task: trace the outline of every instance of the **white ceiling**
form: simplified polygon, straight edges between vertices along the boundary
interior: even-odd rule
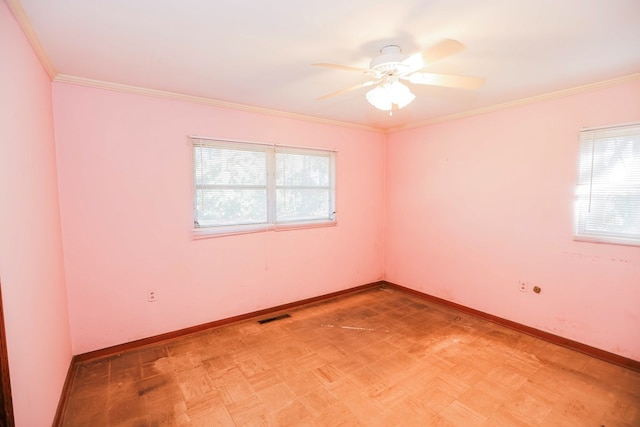
[[[19,0],[55,71],[59,74],[171,92],[384,129],[397,128],[534,96],[640,73],[640,0],[627,0],[229,0]],[[408,54],[416,53],[446,38],[460,40],[467,50],[429,66],[426,71],[486,77],[486,85],[474,91],[410,85],[418,99],[393,115],[374,109],[365,99],[366,88],[318,102],[315,98],[367,80],[363,73],[313,67],[312,62],[329,62],[368,68],[369,61],[384,45],[397,44]]]

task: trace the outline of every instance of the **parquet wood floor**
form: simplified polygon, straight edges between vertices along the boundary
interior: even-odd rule
[[[462,313],[397,290],[379,288],[289,311],[292,317],[264,324],[245,321],[101,359],[84,362],[76,370],[62,425],[67,426],[467,426],[607,426],[640,426],[640,374]]]

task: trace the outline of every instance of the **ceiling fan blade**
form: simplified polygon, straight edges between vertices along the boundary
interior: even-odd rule
[[[445,58],[452,55],[460,52],[465,49],[465,46],[457,40],[449,39],[445,39],[425,50],[422,54],[422,58],[425,64],[429,64]]]
[[[368,69],[338,64],[326,63],[313,63],[312,66],[315,66],[335,69],[351,71],[357,71],[365,73],[369,71]]]
[[[398,69],[402,75],[407,75],[417,71],[424,67],[424,63],[422,55],[419,53],[412,55],[407,58],[401,62],[400,67]]]
[[[416,72],[407,77],[411,83],[418,84],[439,86],[464,89],[474,89],[478,88],[484,84],[485,79],[481,77],[463,76],[457,75],[441,74]]]
[[[318,100],[323,100],[336,96],[346,93],[350,91],[369,86],[373,85],[379,82],[380,81],[368,81],[343,89],[339,90],[315,99]]]

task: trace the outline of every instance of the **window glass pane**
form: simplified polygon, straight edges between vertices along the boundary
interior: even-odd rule
[[[267,219],[267,194],[266,189],[262,190],[254,189],[196,189],[196,214],[199,227],[239,224],[249,224],[266,223]]]
[[[330,219],[332,213],[330,210],[330,191],[323,189],[277,189],[277,222],[297,221],[319,219]]]
[[[584,231],[588,233],[608,235],[623,237],[625,236],[639,238],[640,240],[640,192],[633,194],[622,190],[620,191],[610,191],[602,193],[594,190],[591,195],[590,212],[585,212],[584,223]]]
[[[266,185],[266,153],[262,151],[257,151],[209,147],[200,147],[196,146],[194,154],[195,180],[196,184],[231,185]]]
[[[281,186],[328,186],[330,183],[330,157],[318,155],[282,153],[276,153],[276,185]]]
[[[640,136],[634,140],[630,139],[625,140],[623,139],[613,140],[597,143],[593,163],[593,179],[595,183],[604,183],[610,185],[618,185],[623,186],[640,184],[640,174],[638,167],[640,164]]]

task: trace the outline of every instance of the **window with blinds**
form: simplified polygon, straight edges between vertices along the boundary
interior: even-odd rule
[[[640,123],[636,124],[584,130],[580,132],[579,172],[574,213],[575,229],[574,233],[576,240],[636,245],[640,245]]]
[[[230,234],[272,229],[335,224],[335,151],[197,138],[192,138],[194,187],[194,230],[197,235]]]

